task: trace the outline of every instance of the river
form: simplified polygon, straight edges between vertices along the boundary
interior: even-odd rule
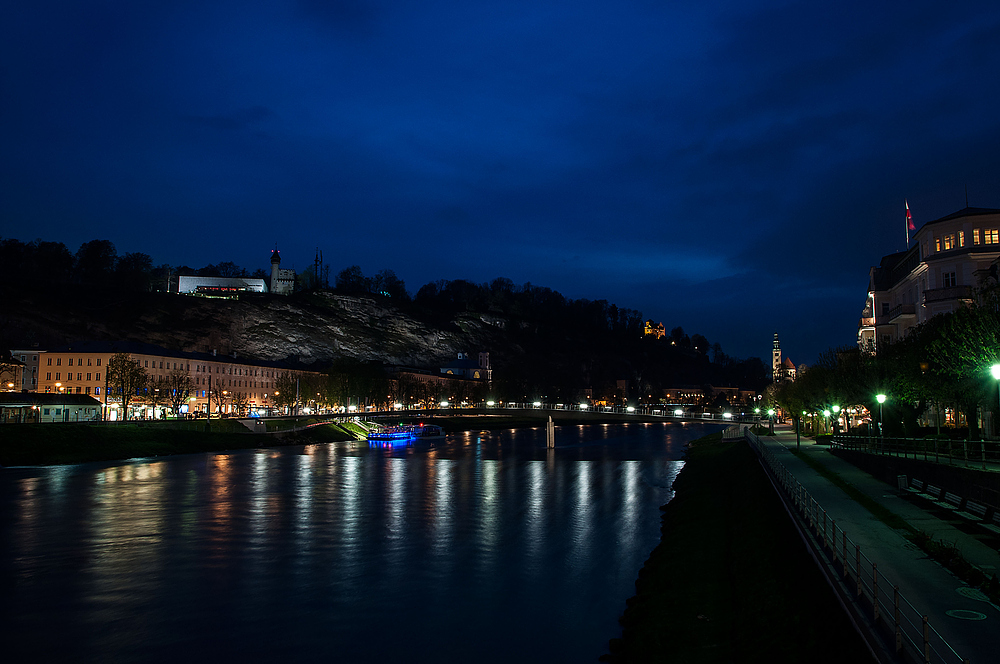
[[[659,506],[669,501],[685,443],[719,426],[634,423],[557,427],[557,450],[546,450],[544,428],[464,433],[406,447],[369,447],[367,443],[315,445],[52,467],[10,468],[0,471],[0,570],[3,580],[2,632],[6,661],[143,662],[193,661],[400,662],[595,662],[620,631],[617,622],[643,563],[659,540]]]

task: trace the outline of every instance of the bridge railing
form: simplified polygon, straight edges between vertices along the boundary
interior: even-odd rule
[[[928,664],[968,664],[930,623],[927,617],[900,592],[898,585],[879,571],[877,562],[869,558],[861,548],[836,522],[766,445],[745,427],[743,435],[762,461],[786,505],[807,533],[813,550],[825,563],[826,571],[837,575],[845,598],[861,616],[867,614],[868,620],[897,654],[913,661]]]

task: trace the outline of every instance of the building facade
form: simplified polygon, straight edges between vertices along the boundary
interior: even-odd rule
[[[246,398],[251,411],[263,415],[275,411],[275,390],[282,377],[295,379],[323,377],[322,373],[288,368],[280,363],[238,359],[234,356],[176,351],[148,344],[124,342],[86,342],[63,347],[50,348],[40,353],[37,392],[59,394],[78,394],[94,396],[103,403],[107,402],[108,377],[106,371],[111,356],[119,352],[126,353],[142,367],[148,379],[147,388],[135,404],[132,416],[158,418],[170,407],[167,383],[174,371],[185,372],[192,385],[181,408],[181,414],[233,413],[232,398],[237,395]],[[113,411],[119,406],[109,401],[108,406]],[[118,418],[115,413],[108,416]]]
[[[244,292],[255,292],[262,293],[268,291],[264,279],[259,279],[239,277],[212,277],[190,276],[178,276],[178,292],[182,294],[200,295],[220,297],[232,297]]]
[[[275,249],[272,253],[270,261],[271,265],[270,292],[277,294],[289,294],[293,292],[295,286],[296,274],[294,270],[284,269],[279,268],[281,260],[279,250]]]
[[[936,315],[951,312],[974,301],[976,289],[982,286],[1000,255],[1000,209],[967,208],[925,224],[917,231],[908,250],[883,257],[879,266],[870,268],[868,292],[858,327],[858,346],[872,353],[882,344],[888,344],[906,336],[910,329]]]

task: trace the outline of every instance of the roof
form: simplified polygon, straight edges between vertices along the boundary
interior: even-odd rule
[[[783,365],[785,368],[794,369],[796,368],[794,363],[787,356],[783,362]]]
[[[5,407],[57,406],[86,406],[97,407],[101,406],[101,402],[91,396],[82,394],[19,392],[0,392],[0,406]]]
[[[1000,209],[990,208],[967,207],[937,219],[927,222],[921,226],[919,230],[922,230],[924,227],[943,222],[951,221],[962,218],[989,215],[1000,215]]]
[[[47,348],[44,352],[55,353],[79,352],[84,353],[116,353],[121,352],[142,355],[151,355],[192,360],[202,362],[235,363],[252,366],[285,369],[292,368],[290,363],[284,362],[259,360],[248,357],[239,357],[228,355],[212,355],[211,353],[174,350],[159,346],[142,342],[122,341],[83,341],[71,343],[67,345]]]

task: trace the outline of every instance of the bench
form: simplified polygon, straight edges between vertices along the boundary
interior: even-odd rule
[[[907,490],[916,493],[922,493],[924,490],[924,481],[914,478],[910,479],[910,485]]]
[[[936,501],[940,500],[942,495],[942,489],[933,485],[927,484],[925,488],[924,495],[928,496],[931,500]]]
[[[1000,534],[1000,510],[994,510],[991,520],[980,524],[982,527],[996,534]]]
[[[987,506],[983,505],[967,499],[964,510],[955,511],[955,514],[971,521],[986,521]]]
[[[943,500],[935,501],[935,504],[944,508],[951,510],[956,510],[960,508],[962,504],[962,497],[956,494],[945,491],[943,495]]]

